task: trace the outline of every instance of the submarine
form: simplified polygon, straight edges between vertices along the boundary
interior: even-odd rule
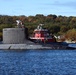
[[[28,28],[24,27],[24,26],[20,20],[16,20],[17,24],[15,28],[4,28],[3,31],[3,40],[1,44],[0,42],[0,49],[3,50],[1,49],[8,50],[34,50],[32,49],[37,50],[37,49],[40,50],[49,50],[47,49],[52,50],[63,50],[68,49],[66,50],[72,49],[76,49],[75,47],[70,47],[69,48],[68,43],[64,42],[57,42],[54,36],[49,33],[48,29],[46,29],[42,27],[43,25],[44,24],[39,24],[35,30],[34,29],[33,36],[31,37],[28,36]]]

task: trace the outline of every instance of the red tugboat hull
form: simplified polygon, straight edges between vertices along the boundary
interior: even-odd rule
[[[54,36],[52,35],[50,35],[49,31],[47,29],[43,29],[42,26],[42,24],[41,24],[34,30],[33,37],[30,37],[30,38],[32,41],[40,43],[40,42],[45,43],[56,42],[56,40]]]

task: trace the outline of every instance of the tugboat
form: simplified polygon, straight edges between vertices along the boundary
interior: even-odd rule
[[[68,46],[68,43],[64,42],[57,42],[56,39],[52,33],[51,35],[48,29],[45,29],[41,27],[45,24],[39,24],[35,30],[34,30],[32,38],[31,36],[30,39],[32,42],[40,44],[44,46],[51,47],[53,49],[73,49],[73,48]]]
[[[33,33],[33,37],[30,37],[31,41],[35,42],[36,43],[49,43],[56,42],[56,40],[54,36],[54,35],[51,34],[50,36],[50,31],[49,33],[48,29],[44,29],[41,27],[45,24],[39,24],[36,29],[35,29]]]

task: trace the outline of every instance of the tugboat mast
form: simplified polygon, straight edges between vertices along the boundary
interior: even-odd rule
[[[37,29],[42,29],[42,26],[45,24],[39,24],[37,27]]]

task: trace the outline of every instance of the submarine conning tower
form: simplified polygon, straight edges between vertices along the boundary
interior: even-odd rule
[[[15,21],[17,22],[17,27],[15,28],[4,28],[3,31],[3,43],[8,44],[19,44],[26,43],[26,42],[28,39],[28,29],[22,26],[25,26],[21,24],[23,23],[19,20]]]

